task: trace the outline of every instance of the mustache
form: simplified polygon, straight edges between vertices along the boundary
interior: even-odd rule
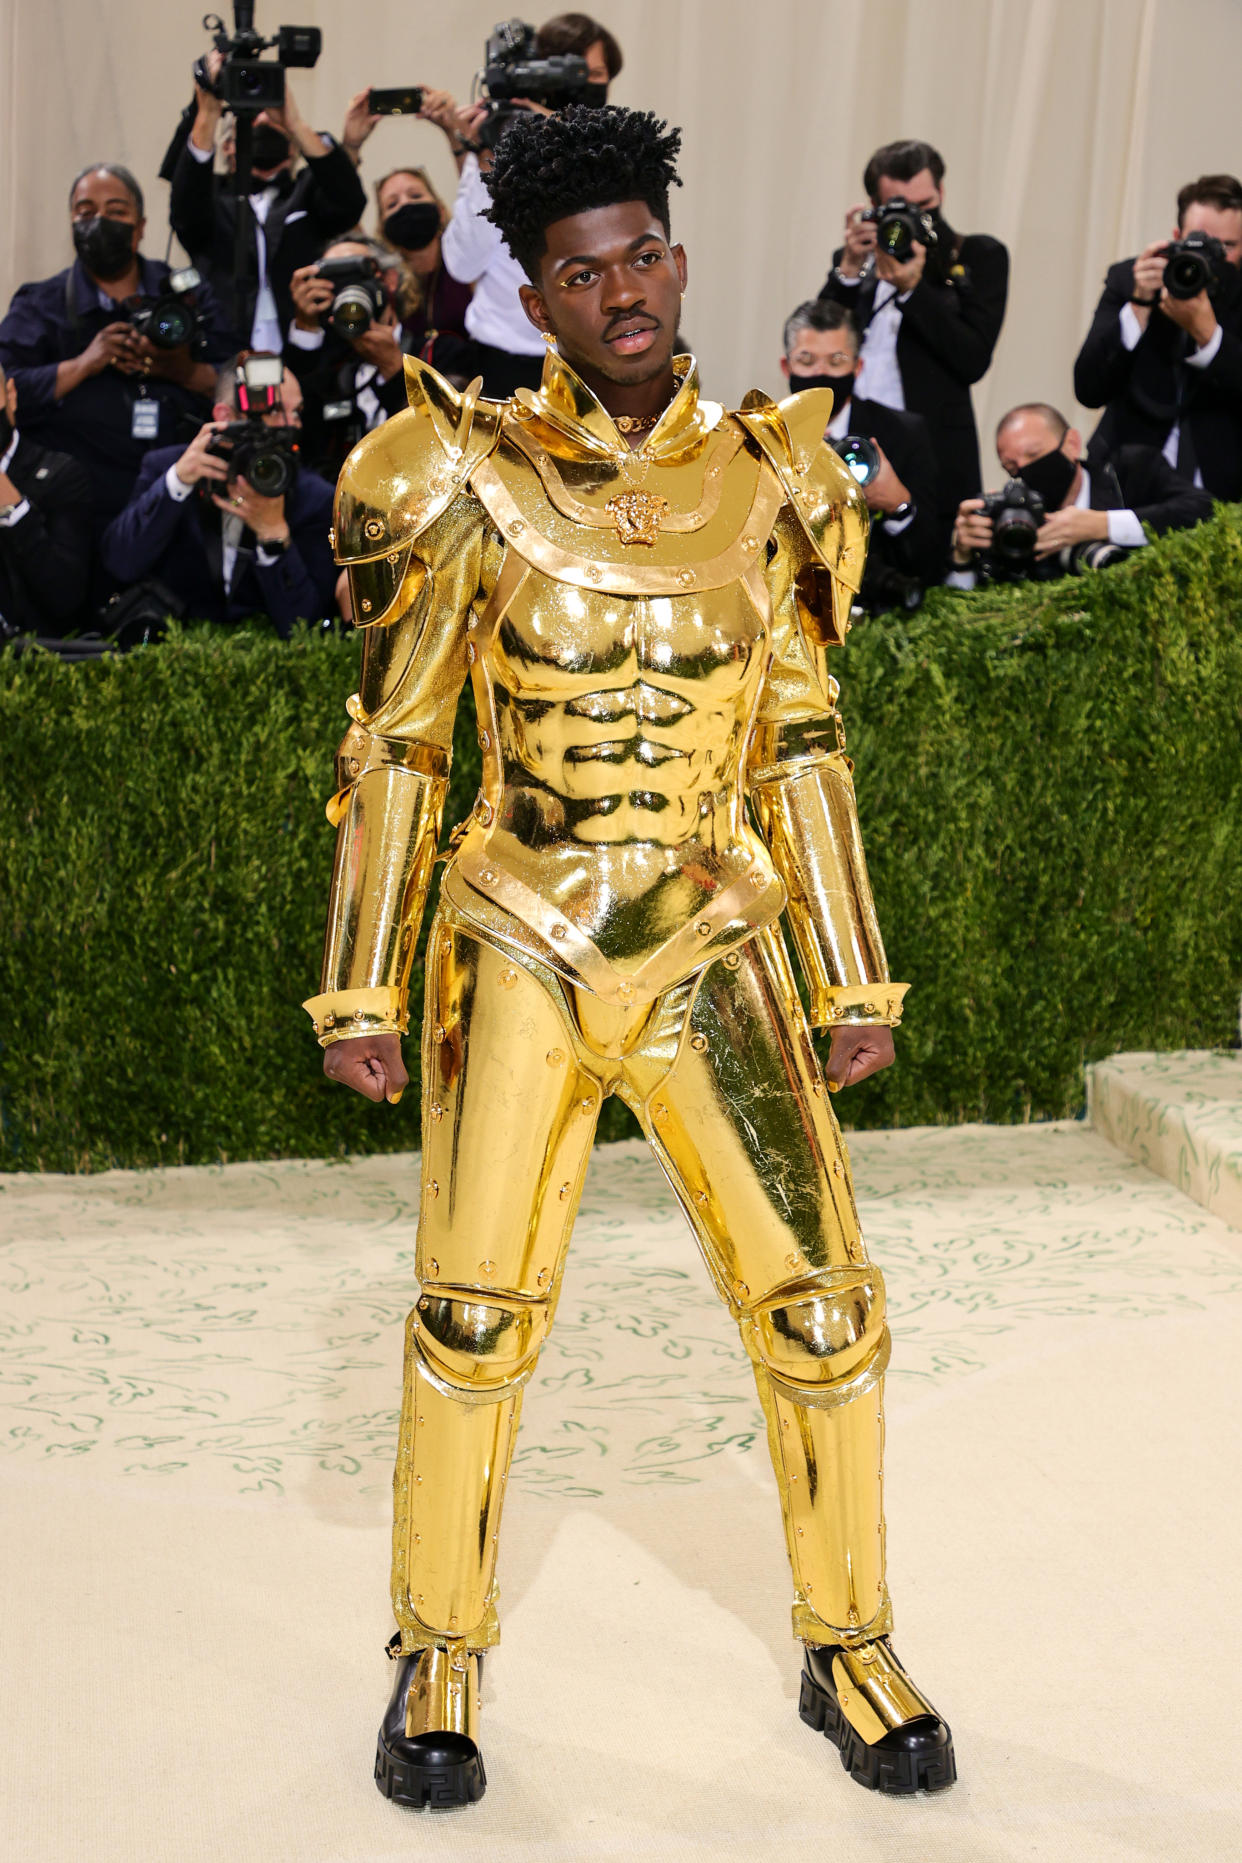
[[[660,321],[645,313],[632,313],[615,317],[609,323],[604,332],[604,340],[609,341],[619,330],[659,330],[662,326]]]

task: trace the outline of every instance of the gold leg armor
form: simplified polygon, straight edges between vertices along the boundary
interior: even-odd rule
[[[408,1323],[405,1393],[395,1487],[393,1601],[405,1651],[457,1643],[474,1652],[497,1641],[495,1569],[501,1506],[522,1396],[553,1314],[567,1245],[603,1094],[616,1090],[635,1108],[690,1219],[715,1282],[739,1322],[764,1407],[795,1582],[794,1634],[811,1643],[855,1647],[889,1630],[881,1499],[882,1377],[888,1351],[882,1279],[862,1248],[843,1145],[826,1096],[779,935],[767,930],[644,1008],[616,1011],[564,984],[533,958],[494,944],[446,905],[431,932],[424,1037],[424,1156],[417,1266],[423,1293]]]

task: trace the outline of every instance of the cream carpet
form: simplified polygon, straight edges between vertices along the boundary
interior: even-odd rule
[[[0,1178],[0,1342],[4,1723],[0,1776],[4,1863],[379,1863],[380,1859],[842,1858],[894,1863],[1233,1858],[1242,1854],[1242,1624],[1236,1600],[1242,1492],[1237,1393],[1242,1326],[1242,1236],[1080,1125],[859,1134],[852,1146],[867,1236],[888,1275],[896,1341],[889,1408],[889,1540],[900,1653],[954,1724],[961,1780],[952,1792],[918,1802],[876,1800],[847,1780],[830,1746],[799,1723],[782,1539],[753,1386],[660,1174],[637,1144],[595,1154],[559,1321],[529,1397],[503,1547],[505,1639],[483,1682],[488,1795],[480,1806],[433,1820],[388,1806],[370,1781],[375,1729],[386,1691],[388,1484],[416,1202],[416,1160],[246,1166],[81,1178]]]

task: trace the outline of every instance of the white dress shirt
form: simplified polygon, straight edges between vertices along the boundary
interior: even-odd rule
[[[858,379],[858,392],[866,398],[901,411],[905,410],[904,392],[897,355],[897,343],[901,322],[901,308],[910,295],[908,291],[899,295],[891,283],[882,280],[877,288],[871,317],[863,334],[861,352],[863,366]]]
[[[271,183],[248,196],[255,224],[259,286],[251,325],[250,348],[279,355],[282,348],[282,339],[276,302],[268,275],[265,224],[269,212],[278,192],[276,184]],[[193,159],[201,164],[214,160],[214,150],[201,150],[191,137],[186,144]],[[332,147],[330,140],[320,137],[326,151]]]
[[[244,521],[239,515],[221,512],[222,554],[222,569],[225,592],[230,593],[242,537],[245,528]],[[185,483],[177,476],[175,461],[165,473],[165,488],[174,502],[181,503],[188,499],[195,488]],[[264,567],[272,567],[280,561],[283,551],[272,551],[257,541],[257,561]]]
[[[519,287],[530,282],[508,249],[498,228],[481,216],[490,203],[475,154],[469,154],[463,166],[452,216],[441,237],[441,252],[447,272],[460,283],[475,285],[474,295],[465,313],[465,330],[476,341],[518,356],[538,356],[544,353],[543,339],[526,317],[518,295]]]
[[[1186,365],[1200,370],[1208,367],[1220,349],[1223,333],[1219,322],[1211,337],[1184,358]],[[1133,305],[1127,302],[1121,309],[1119,318],[1122,341],[1126,350],[1131,351],[1136,347],[1143,333]],[[1174,421],[1161,449],[1166,461],[1176,469],[1180,442],[1180,421]],[[1193,482],[1197,488],[1203,489],[1202,474],[1196,466]]]

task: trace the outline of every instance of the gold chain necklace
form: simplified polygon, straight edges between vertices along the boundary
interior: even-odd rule
[[[654,428],[662,417],[664,409],[657,413],[646,417],[631,417],[622,415],[614,417],[614,424],[622,434],[626,434],[644,432]]]

